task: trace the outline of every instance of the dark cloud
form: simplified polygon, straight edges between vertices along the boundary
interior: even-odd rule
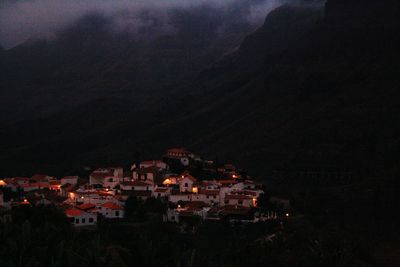
[[[220,11],[223,13],[233,9],[238,6],[243,7],[246,3],[246,8],[243,8],[243,12],[239,14],[237,19],[246,19],[251,23],[258,24],[262,22],[268,12],[283,3],[290,0],[21,0],[17,1],[13,0],[5,0],[0,7],[0,43],[6,48],[12,47],[32,37],[43,37],[48,38],[53,36],[55,32],[69,25],[88,13],[99,13],[112,18],[114,29],[122,31],[128,31],[135,33],[155,23],[159,23],[159,29],[165,32],[174,31],[168,15],[171,10],[178,9],[190,9],[197,8],[201,6],[208,6]]]

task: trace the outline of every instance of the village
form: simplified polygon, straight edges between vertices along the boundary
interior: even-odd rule
[[[232,164],[225,164],[219,165],[210,160],[205,160],[184,148],[173,148],[167,150],[162,159],[134,162],[129,170],[125,170],[121,167],[98,168],[91,171],[87,178],[75,176],[66,176],[62,178],[58,178],[42,174],[37,174],[29,177],[0,178],[0,209],[3,214],[17,206],[53,205],[62,210],[73,225],[77,227],[91,227],[96,225],[99,220],[120,220],[126,218],[127,202],[131,199],[144,202],[153,199],[163,203],[166,207],[162,215],[162,221],[178,224],[189,221],[222,221],[252,223],[267,221],[289,216],[290,205],[288,200],[271,197],[267,200],[273,203],[275,208],[267,209],[260,202],[265,202],[266,196],[264,186],[260,183],[255,182],[252,178]],[[12,198],[5,196],[11,194]],[[263,206],[264,210],[258,207]]]

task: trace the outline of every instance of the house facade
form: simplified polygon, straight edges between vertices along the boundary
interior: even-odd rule
[[[74,226],[80,227],[85,226],[91,226],[96,225],[97,221],[97,214],[83,211],[76,208],[70,208],[65,211],[66,215]]]

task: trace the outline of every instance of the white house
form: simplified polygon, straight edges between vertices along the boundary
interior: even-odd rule
[[[154,184],[155,179],[157,175],[160,171],[160,169],[156,167],[152,166],[148,167],[138,168],[133,171],[133,180],[137,180],[141,181],[150,182]]]
[[[120,184],[120,189],[124,191],[132,191],[130,190],[139,191],[152,191],[154,190],[154,186],[150,183],[143,181],[125,181]]]
[[[229,194],[231,195],[226,195],[224,199],[224,204],[227,205],[236,206],[251,207],[255,207],[256,205],[256,200],[258,200],[254,197],[249,196],[245,195],[233,194]]]
[[[191,201],[192,199],[192,194],[171,194],[170,196],[169,194],[168,200],[173,203],[178,203],[179,201],[188,202],[186,201]]]
[[[97,222],[97,214],[93,213],[86,212],[75,208],[70,208],[65,211],[66,216],[67,216],[74,225],[78,227],[83,226],[91,226],[96,224]]]
[[[151,160],[147,161],[144,161],[140,162],[139,167],[140,168],[146,168],[153,167],[157,168],[161,170],[168,170],[169,168],[169,167],[166,163],[161,160]],[[133,170],[137,168],[136,164],[133,164],[131,168],[131,170]]]
[[[154,190],[153,195],[154,197],[158,198],[162,198],[166,197],[170,195],[170,190],[171,192],[170,188],[166,187],[158,187]]]
[[[193,188],[193,184],[198,180],[189,174],[184,174],[186,175],[182,175],[182,176],[178,181],[180,192],[192,192]]]
[[[220,202],[220,194],[219,190],[201,190],[197,193],[194,193],[192,196],[192,201],[201,201],[210,205],[217,204],[221,203]]]
[[[4,179],[5,187],[9,188],[14,192],[15,192],[22,186],[20,185],[29,184],[30,180],[29,178],[25,177],[17,177],[13,178],[10,178]]]
[[[98,184],[104,186],[104,187],[113,188],[120,183],[123,179],[123,168],[117,167],[118,168],[111,167],[113,168],[101,168],[97,169],[91,173],[89,177],[89,181],[90,185],[93,185]]]
[[[78,181],[78,176],[66,176],[62,178],[61,179],[61,186],[67,184],[67,183],[71,185],[76,185]]]
[[[100,212],[104,217],[112,219],[117,218],[123,218],[124,216],[124,208],[120,205],[116,203],[110,201],[103,204],[99,207]]]

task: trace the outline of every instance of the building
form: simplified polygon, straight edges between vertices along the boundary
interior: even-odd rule
[[[68,183],[68,184],[72,185],[76,185],[78,182],[78,178],[80,177],[76,176],[66,176],[62,178],[61,177],[60,183],[61,181],[61,185],[64,185]]]
[[[45,183],[51,181],[49,180],[54,180],[54,178],[44,174],[36,174],[34,175],[30,178],[31,182],[36,183]]]
[[[132,176],[133,180],[149,182],[153,184],[154,184],[155,181],[158,174],[159,174],[160,170],[159,168],[152,166],[148,167],[138,168],[133,171]]]
[[[193,184],[198,180],[189,174],[183,174],[179,179],[178,181],[179,187],[180,192],[192,192],[193,190]]]
[[[114,219],[119,218],[123,218],[124,216],[124,208],[120,205],[113,202],[106,202],[99,207],[100,212],[105,218]]]
[[[117,167],[119,168],[115,168],[113,167],[111,168],[101,168],[97,169],[90,174],[89,179],[89,184],[92,185],[100,185],[104,187],[111,188],[113,188],[120,183],[123,179],[123,168]]]
[[[188,166],[190,163],[190,159],[192,159],[194,158],[194,154],[184,148],[170,148],[172,149],[168,149],[164,157],[167,158],[172,159],[179,160],[182,165],[184,166]]]
[[[220,191],[218,190],[199,190],[199,192],[198,193],[194,193],[192,197],[192,201],[200,201],[209,204],[209,205],[220,204]]]
[[[97,222],[97,214],[88,212],[75,208],[70,208],[65,211],[66,215],[74,226],[80,227],[83,226],[92,226],[96,224]]]
[[[139,168],[146,168],[153,167],[157,168],[161,170],[168,170],[169,168],[168,164],[164,162],[161,160],[150,160],[148,161],[143,161],[139,163]],[[133,170],[137,168],[136,164],[133,164],[131,170]]]
[[[120,185],[120,189],[123,191],[152,191],[154,190],[154,186],[151,183],[143,181],[135,180],[137,181],[126,181],[121,183]]]
[[[171,191],[170,188],[166,187],[158,187],[154,190],[153,195],[156,198],[164,198],[169,196]]]
[[[168,200],[169,202],[173,203],[184,202],[188,202],[192,200],[192,194],[190,193],[180,193],[178,194],[173,194],[169,195]]]
[[[247,195],[233,194],[228,194],[230,195],[226,195],[224,199],[224,203],[225,205],[236,206],[251,207],[255,207],[256,205],[256,201],[257,199]]]

